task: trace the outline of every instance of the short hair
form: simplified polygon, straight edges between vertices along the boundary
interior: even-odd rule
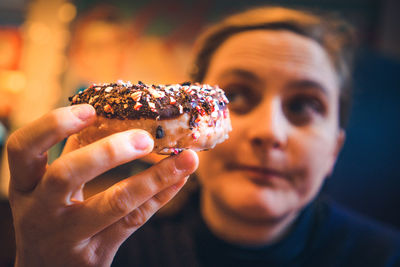
[[[190,74],[192,80],[200,82],[204,79],[213,55],[221,44],[234,34],[246,31],[262,29],[275,30],[287,30],[309,38],[316,41],[327,53],[335,69],[339,83],[339,126],[344,129],[347,124],[350,111],[352,91],[351,84],[351,75],[353,62],[354,40],[354,32],[352,27],[348,23],[332,14],[318,14],[303,10],[298,10],[280,7],[258,7],[232,15],[207,30],[199,39],[195,47],[195,54],[193,67]]]

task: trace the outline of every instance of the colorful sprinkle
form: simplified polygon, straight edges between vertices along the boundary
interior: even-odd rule
[[[112,107],[110,106],[112,105],[106,104],[103,108],[106,113],[114,113],[114,111]]]
[[[98,113],[109,118],[130,119],[149,118],[159,120],[175,117],[180,115],[186,113],[190,116],[190,127],[196,129],[201,121],[210,126],[215,126],[217,121],[223,118],[228,118],[229,115],[227,107],[228,100],[221,89],[217,86],[213,87],[207,84],[193,83],[189,83],[166,85],[148,85],[141,82],[134,84],[120,80],[114,83],[103,83],[93,84],[81,92],[69,98],[72,104],[88,103],[96,107]]]
[[[136,102],[135,107],[134,105],[134,110],[138,111],[143,105],[139,102]]]
[[[195,141],[196,140],[200,137],[200,132],[196,131],[192,133],[192,137]]]
[[[133,100],[137,102],[140,101],[142,94],[142,92],[138,91],[136,92],[135,92],[130,95]]]

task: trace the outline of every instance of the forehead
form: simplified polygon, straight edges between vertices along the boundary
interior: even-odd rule
[[[263,77],[281,75],[287,75],[290,77],[302,79],[310,79],[329,84],[336,87],[337,83],[336,73],[330,60],[324,49],[316,42],[316,41],[292,32],[281,30],[253,30],[239,33],[232,36],[225,41],[216,51],[212,57],[208,71],[206,76],[214,76],[230,69],[244,69],[252,72],[258,76]]]

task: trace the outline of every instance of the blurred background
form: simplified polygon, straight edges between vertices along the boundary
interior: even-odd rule
[[[193,0],[189,1],[177,0],[96,1],[92,0],[69,1],[61,0],[0,0],[0,147],[4,146],[7,135],[15,129],[27,123],[53,108],[68,104],[67,98],[81,88],[97,82],[108,82],[120,79],[150,83],[173,83],[185,81],[190,67],[192,46],[197,36],[207,25],[230,13],[256,5],[269,4],[316,9],[338,13],[356,26],[359,45],[354,76],[355,98],[345,146],[340,156],[335,172],[325,185],[325,192],[342,204],[363,214],[391,225],[400,229],[400,107],[400,0],[285,0],[277,1]],[[6,192],[8,176],[4,156],[0,182],[2,193]]]

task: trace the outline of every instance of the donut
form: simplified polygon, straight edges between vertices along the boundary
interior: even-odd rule
[[[211,149],[228,138],[228,134],[232,129],[227,105],[229,102],[221,88],[204,84],[186,82],[181,84],[163,85],[150,85],[140,82],[133,84],[129,82],[118,81],[114,83],[95,84],[68,98],[72,105],[86,103],[91,105],[95,108],[97,115],[96,121],[92,124],[78,133],[78,137],[81,147],[111,134],[130,129],[143,129],[150,133],[154,140],[154,152],[161,154],[176,154],[185,149],[191,149],[195,151],[199,151]]]

